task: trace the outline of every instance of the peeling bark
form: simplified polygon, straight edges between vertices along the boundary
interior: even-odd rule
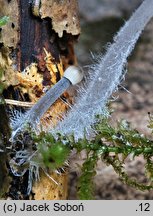
[[[63,1],[57,0],[51,0],[45,1],[47,0],[41,0],[40,14],[41,18],[51,18],[52,22],[53,29],[58,33],[59,37],[62,37],[64,32],[74,35],[79,35],[80,33],[80,28],[78,10],[78,2],[75,0],[67,0]]]

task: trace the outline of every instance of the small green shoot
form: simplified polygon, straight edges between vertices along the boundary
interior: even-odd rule
[[[7,16],[2,16],[4,17],[0,18],[0,27],[1,27],[7,24],[9,20],[9,17]]]

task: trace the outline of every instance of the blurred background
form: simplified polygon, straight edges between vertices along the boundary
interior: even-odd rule
[[[116,99],[111,106],[114,111],[112,119],[113,123],[117,122],[118,120],[125,119],[130,122],[132,127],[137,129],[139,132],[144,134],[151,138],[151,132],[147,127],[149,118],[148,116],[148,112],[153,113],[153,19],[145,29],[137,44],[136,48],[129,59],[127,67],[128,72],[126,76],[125,80],[122,84],[125,88],[120,87],[118,93],[115,95]],[[76,54],[80,65],[85,66],[93,63],[92,55],[95,56],[106,52],[108,43],[112,42],[113,37],[137,7],[141,4],[142,0],[79,0],[79,6],[82,32],[76,46]],[[153,199],[153,191],[147,192],[149,191],[141,192],[123,184],[110,166],[106,167],[100,160],[97,167],[97,174],[94,180],[95,188],[95,199]],[[77,179],[80,174],[79,164],[83,162],[84,155],[83,154],[79,156],[74,156],[72,161],[70,161],[71,167],[71,173],[69,179],[69,199],[77,199],[76,190]],[[139,181],[144,183],[146,180],[144,176],[144,163],[143,158],[137,158],[133,161],[129,161],[126,166],[127,171],[132,178],[137,178]]]

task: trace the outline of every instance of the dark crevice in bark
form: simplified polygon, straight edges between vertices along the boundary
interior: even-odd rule
[[[32,14],[32,10],[31,6],[27,0],[20,0],[20,35],[19,52],[18,57],[19,55],[18,64],[20,67],[21,71],[25,69],[25,67],[29,65],[30,63],[40,61],[44,61],[44,57],[45,57],[43,48],[46,48],[46,50],[51,52],[54,57],[57,62],[59,58],[59,52],[56,43],[51,43],[53,33],[55,35],[54,31],[52,30],[51,21],[50,19],[44,19],[42,20],[38,17],[33,16]]]

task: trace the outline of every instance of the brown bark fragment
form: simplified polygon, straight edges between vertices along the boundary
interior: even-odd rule
[[[2,27],[1,35],[0,39],[0,43],[4,43],[4,45],[9,47],[13,47],[15,48],[18,42],[19,29],[18,22],[19,15],[18,6],[18,2],[17,0],[9,1],[4,0],[0,0],[0,17],[5,16],[9,16],[10,19],[9,20],[8,24]]]
[[[63,174],[49,173],[52,178],[58,183],[58,185],[52,180],[42,171],[41,172],[41,181],[39,181],[35,182],[33,187],[34,199],[37,200],[62,200],[67,198],[67,172]]]
[[[0,159],[0,199],[5,199],[5,196],[8,191],[9,187],[10,187],[11,177],[10,178],[8,170],[6,166],[7,155],[2,153],[1,152]]]
[[[9,172],[6,165],[6,161],[8,161],[8,157],[6,153],[5,150],[5,147],[9,145],[9,141],[11,130],[10,132],[8,117],[5,108],[5,104],[2,103],[2,101],[0,103],[0,149],[5,151],[2,154],[2,152],[1,151],[0,158],[0,198],[4,196],[8,190],[11,180],[10,175],[9,177]],[[1,96],[0,94],[0,100],[2,100],[3,100]]]
[[[62,37],[64,31],[73,35],[79,35],[80,33],[80,28],[78,10],[78,4],[77,0],[66,0],[62,1],[58,0],[41,0],[41,5],[40,12],[41,18],[47,18],[47,17],[52,19],[52,28],[57,32],[59,37]]]
[[[13,66],[13,62],[15,67],[14,59],[12,59],[8,56],[11,54],[11,50],[7,47],[3,46],[0,48],[0,68],[2,68],[4,73],[3,78],[2,76],[1,80],[5,85],[6,88],[10,86],[11,85],[15,85],[19,84],[19,82],[16,78],[16,75],[14,70],[12,66]]]
[[[57,43],[53,42],[53,43],[50,42],[51,38],[54,33],[54,31],[52,30],[50,21],[46,20],[41,20],[40,18],[33,16],[31,6],[27,0],[24,0],[20,1],[20,43],[18,47],[19,50],[18,55],[18,70],[22,71],[29,65],[34,62],[44,62],[45,55],[44,48],[49,52],[51,52],[56,61],[60,60],[59,59],[59,51]],[[44,72],[44,68],[42,72]]]

